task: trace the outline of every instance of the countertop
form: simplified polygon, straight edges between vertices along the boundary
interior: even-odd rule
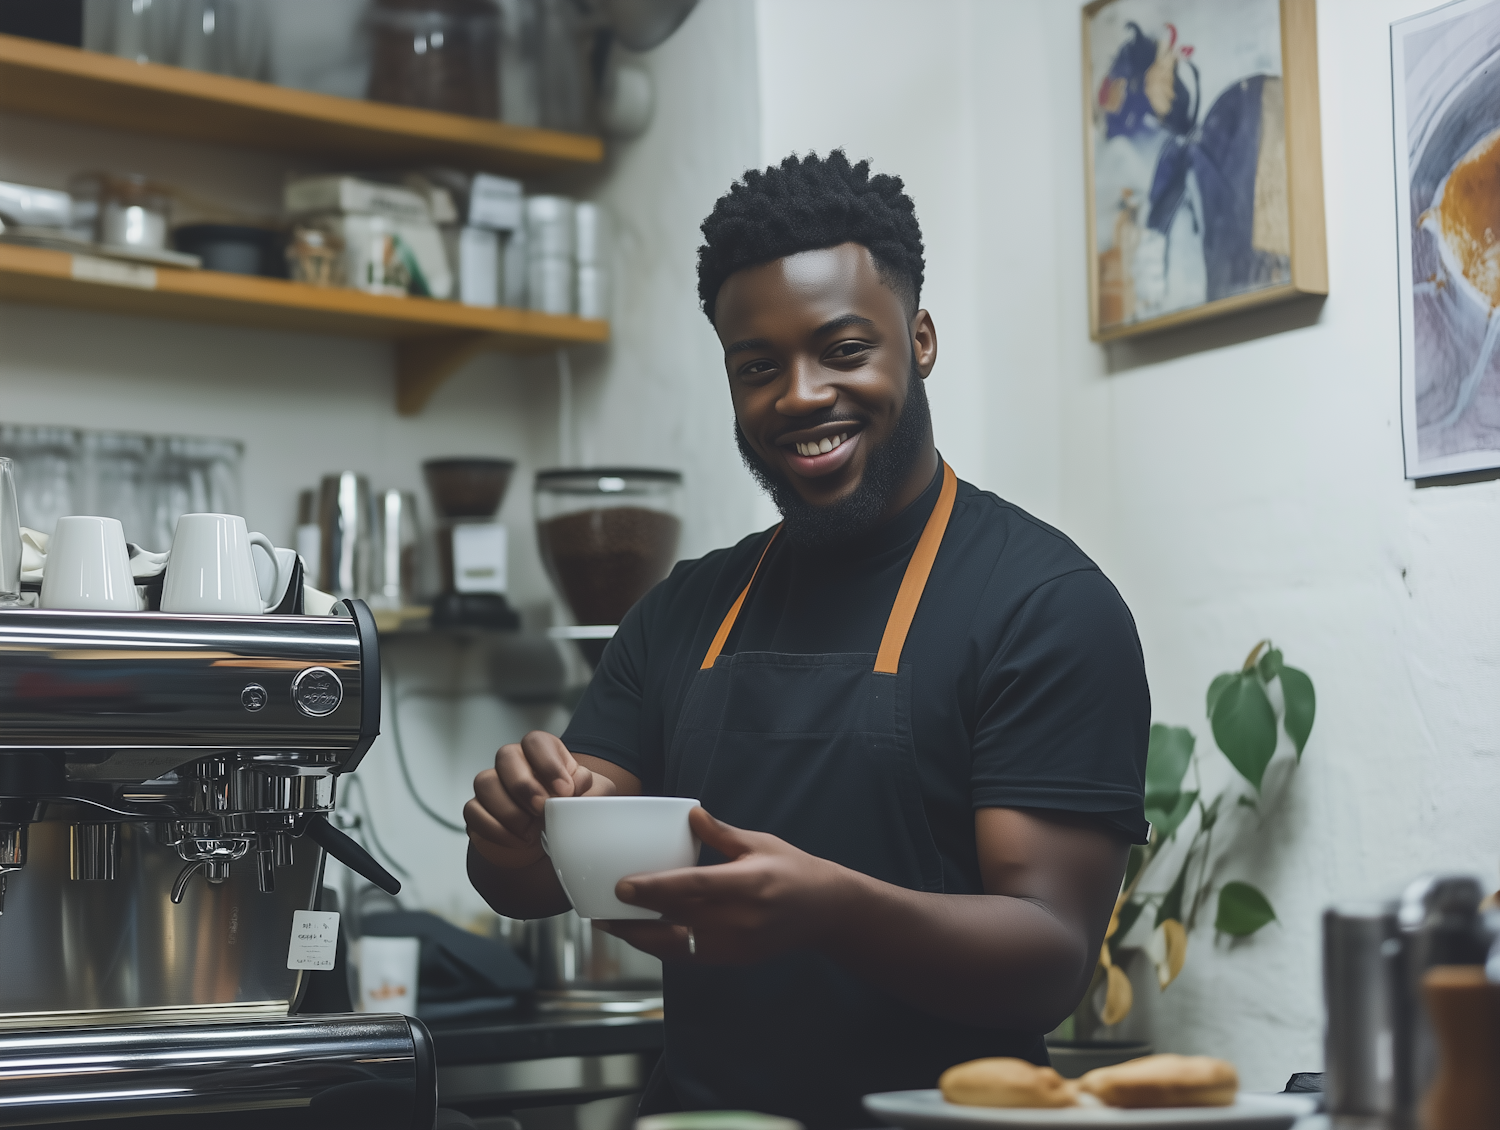
[[[429,1025],[439,1067],[512,1062],[570,1056],[600,1056],[639,1052],[660,1052],[664,1041],[663,1022],[659,1017],[602,1014],[560,1015],[535,1012],[501,1020],[482,1022],[455,1022]]]

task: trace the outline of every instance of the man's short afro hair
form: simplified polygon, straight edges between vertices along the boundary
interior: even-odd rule
[[[901,297],[910,315],[916,311],[924,275],[923,241],[913,202],[904,192],[901,178],[891,175],[870,175],[868,160],[851,166],[843,150],[835,149],[823,159],[810,152],[806,157],[789,156],[778,166],[749,171],[720,198],[701,227],[705,239],[698,256],[699,294],[704,312],[713,323],[715,302],[722,284],[734,272],[801,252],[855,242],[869,249],[884,282]]]

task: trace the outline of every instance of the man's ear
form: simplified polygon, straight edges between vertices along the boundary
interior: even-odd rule
[[[936,364],[938,344],[935,325],[929,312],[920,308],[911,319],[910,328],[914,366],[923,380],[927,379]]]

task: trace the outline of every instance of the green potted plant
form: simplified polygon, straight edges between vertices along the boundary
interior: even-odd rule
[[[1093,1067],[1147,1053],[1146,1044],[1114,1045],[1097,1039],[1100,1028],[1121,1023],[1133,1008],[1133,988],[1122,963],[1128,955],[1125,941],[1150,910],[1152,923],[1146,948],[1163,991],[1177,978],[1187,957],[1188,939],[1212,904],[1215,935],[1246,938],[1277,918],[1271,902],[1256,886],[1238,879],[1219,883],[1220,867],[1230,859],[1256,853],[1260,823],[1283,797],[1290,771],[1272,795],[1265,792],[1266,774],[1284,731],[1295,752],[1291,770],[1298,765],[1315,721],[1316,695],[1308,674],[1285,664],[1281,652],[1264,639],[1254,646],[1240,669],[1215,676],[1207,691],[1206,710],[1214,742],[1251,791],[1236,781],[1208,799],[1203,786],[1196,740],[1190,729],[1157,723],[1150,728],[1145,804],[1151,831],[1148,843],[1132,847],[1124,880],[1090,988],[1074,1013],[1048,1040],[1060,1070]],[[1245,835],[1224,834],[1231,813],[1253,817],[1257,823],[1237,829]],[[1164,852],[1180,835],[1187,837],[1185,852]]]

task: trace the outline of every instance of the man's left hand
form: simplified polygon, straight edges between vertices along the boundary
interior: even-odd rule
[[[626,877],[617,884],[616,894],[622,901],[661,912],[662,920],[617,920],[596,922],[597,927],[662,960],[720,964],[751,964],[791,950],[815,947],[828,935],[836,918],[837,897],[854,876],[846,868],[802,851],[774,835],[738,829],[717,820],[700,807],[689,812],[690,828],[702,843],[728,858],[724,864],[679,869]]]

